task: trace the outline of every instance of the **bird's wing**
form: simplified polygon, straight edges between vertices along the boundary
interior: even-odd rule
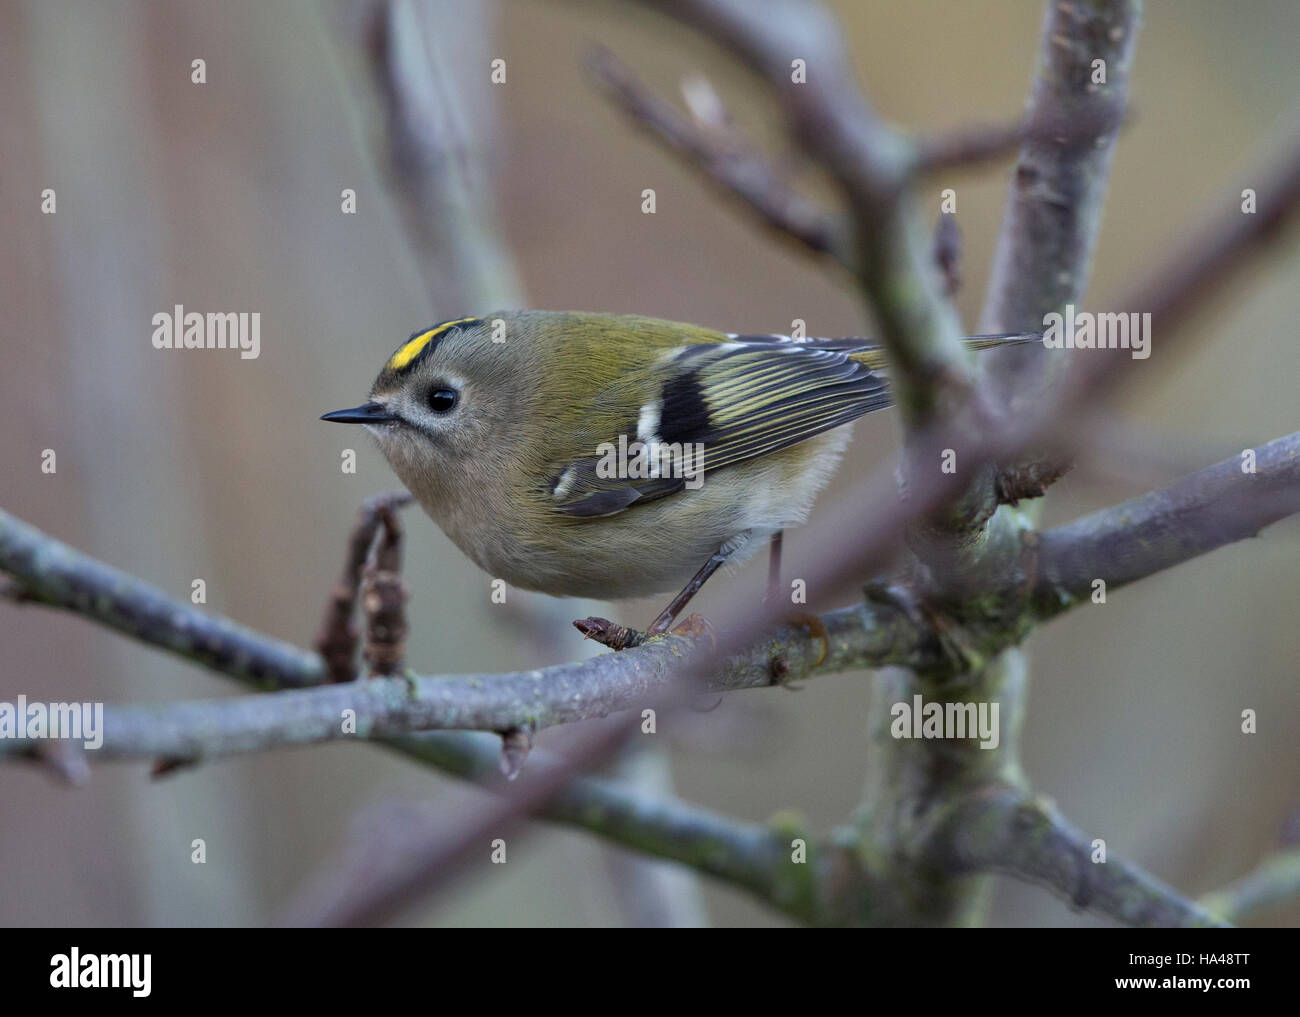
[[[597,397],[592,406],[591,418],[608,420],[612,409],[637,405],[636,417],[627,419],[621,434],[583,435],[593,452],[560,464],[552,476],[550,495],[557,511],[575,517],[605,516],[680,491],[693,477],[784,449],[890,403],[884,376],[849,356],[868,348],[860,341],[789,342],[776,337],[738,337],[735,341],[696,344],[670,351],[619,386]],[[639,443],[648,453],[641,463],[616,456],[620,447],[634,455]]]

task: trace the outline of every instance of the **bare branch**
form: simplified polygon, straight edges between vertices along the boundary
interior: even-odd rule
[[[21,583],[26,593],[23,600],[73,611],[140,641],[162,648],[255,687],[299,687],[318,684],[325,678],[320,657],[170,597],[156,587],[66,546],[0,509],[0,569]]]
[[[407,243],[409,256],[402,259],[408,285],[427,295],[436,314],[447,317],[473,309],[526,305],[512,258],[503,244],[492,194],[493,119],[489,93],[470,86],[468,69],[486,66],[491,56],[493,5],[466,5],[450,0],[410,3],[382,0],[330,4],[326,20],[339,43],[331,52],[343,79],[342,98],[363,158],[376,170],[396,230]]]
[[[916,172],[927,173],[950,168],[972,166],[999,159],[1027,143],[1063,146],[1095,145],[1099,137],[1119,128],[1125,120],[1124,108],[1111,96],[1111,101],[1091,104],[1086,108],[1065,114],[1051,104],[1043,104],[1028,117],[1012,125],[971,127],[940,136],[920,139],[917,143]]]
[[[391,815],[369,823],[334,870],[325,869],[291,915],[288,925],[347,926],[379,924],[410,906],[413,901],[440,888],[478,856],[488,859],[494,840],[505,838],[530,814],[542,808],[563,791],[574,777],[614,756],[636,730],[634,722],[622,721],[603,725],[581,737],[558,764],[515,785],[481,809],[448,825],[444,817],[403,813],[401,825]],[[385,857],[376,858],[376,849],[382,846]]]
[[[842,262],[851,263],[852,252],[845,226],[779,178],[769,163],[740,137],[735,129],[710,128],[688,119],[640,83],[620,60],[603,47],[595,47],[587,53],[586,66],[608,98],[636,124],[659,138],[667,147],[698,168],[723,191],[750,207],[767,226],[819,254],[828,253]]]
[[[1048,887],[1078,908],[1101,913],[1133,927],[1220,926],[1225,924],[1203,908],[1103,846],[1068,822],[1049,800],[1012,788],[989,788],[974,793],[952,810],[943,830],[930,845],[926,858],[944,871],[999,872]]]
[[[1226,195],[1222,212],[1188,237],[1171,256],[1116,303],[1116,307],[1150,312],[1153,332],[1159,337],[1161,356],[1168,358],[1184,323],[1207,306],[1271,242],[1280,238],[1287,229],[1293,228],[1300,205],[1300,130],[1291,131],[1268,162],[1244,182],[1258,196],[1254,213],[1243,212],[1241,188]],[[1093,394],[1112,382],[1133,363],[1127,350],[1095,350],[1072,371],[1062,396],[1067,407],[1083,406]]]
[[[677,679],[684,663],[707,655],[708,641],[668,637],[619,653],[527,672],[376,679],[240,697],[149,706],[110,706],[105,709],[103,746],[92,755],[94,759],[146,757],[174,760],[204,760],[257,751],[340,740],[381,738],[417,731],[452,729],[504,732],[523,727],[534,729],[601,717],[620,710],[658,706],[687,692]],[[709,663],[709,683],[691,692],[717,692],[790,683],[818,674],[882,665],[880,660],[923,662],[938,653],[933,644],[899,608],[885,603],[852,607],[823,616],[830,651],[821,659],[825,643],[798,624],[778,627],[744,653]],[[0,756],[26,751],[29,743],[14,738],[0,743]],[[876,629],[873,618],[885,623]]]
[[[1260,912],[1291,905],[1300,899],[1300,848],[1292,848],[1269,857],[1249,874],[1221,889],[1203,896],[1199,902],[1207,911],[1227,921],[1238,922]]]
[[[1011,183],[981,323],[981,331],[1033,331],[1040,328],[1044,315],[1080,299],[1086,288],[1117,136],[1117,111],[1126,103],[1129,73],[1134,56],[1141,14],[1141,0],[1115,0],[1105,3],[1047,3],[1037,70],[1026,123],[1045,125],[1023,146]],[[1053,136],[1049,126],[1081,122],[1089,128],[1060,142]],[[1102,61],[1105,83],[1095,84],[1094,59]]]
[[[538,729],[644,706],[683,689],[673,683],[684,660],[696,660],[709,679],[697,691],[722,691],[787,683],[812,675],[895,662],[934,668],[942,654],[923,619],[911,617],[906,602],[875,601],[825,615],[827,657],[819,664],[824,641],[799,624],[780,627],[745,651],[715,662],[699,643],[673,637],[591,660],[520,673],[380,679],[243,698],[140,707],[110,707],[105,713],[104,744],[95,758],[144,757],[184,761],[332,740],[380,738],[413,731],[454,728],[503,732]],[[1299,432],[1256,449],[1256,473],[1243,473],[1238,458],[1202,470],[1168,488],[1027,539],[1028,564],[993,559],[993,570],[1013,577],[1028,568],[1038,617],[1049,617],[1088,597],[1098,577],[1113,589],[1258,531],[1263,526],[1300,510],[1300,436]],[[1011,643],[1020,637],[1020,628],[1003,625],[997,638]],[[27,744],[13,740],[4,747],[10,754],[26,751]],[[0,527],[0,541],[13,529]]]
[[[981,321],[982,331],[1039,330],[1046,314],[1080,300],[1087,289],[1118,132],[1119,111],[1127,101],[1128,84],[1141,18],[1142,0],[1112,0],[1106,3],[1047,3],[1027,123],[1049,128],[1026,139],[1012,178]],[[1067,361],[1034,357],[1034,350],[1011,350],[991,359],[989,376],[997,399],[1013,413],[1052,379],[1062,376]],[[1040,496],[1068,467],[1068,456],[1047,460],[1039,449],[1034,454],[1003,465],[995,487],[1000,501],[1010,504]],[[1082,129],[1053,134],[1049,126],[1071,124]]]
[[[590,776],[577,776],[536,811],[537,817],[585,830],[612,843],[677,863],[750,891],[772,903],[787,907],[791,897],[781,890],[792,866],[782,840],[772,828],[736,820],[673,798],[644,795],[618,782]],[[492,741],[482,735],[442,732],[396,739],[392,744],[405,754],[498,792],[513,789],[498,772]],[[316,881],[286,919],[287,924],[338,920],[338,887],[353,885],[352,860],[368,858],[373,869],[375,851],[381,848],[373,836],[361,836],[356,847]],[[432,807],[400,815],[368,816],[357,826],[364,830],[385,830],[395,823],[403,847],[393,853],[402,858],[418,858],[446,823],[444,814]],[[520,782],[524,787],[554,772],[561,762],[551,753],[536,753]],[[477,845],[486,858],[488,839]]]
[[[874,307],[889,354],[898,405],[907,425],[918,428],[932,421],[953,394],[969,387],[973,375],[956,314],[943,295],[932,259],[928,232],[918,214],[909,189],[916,168],[915,147],[876,115],[859,90],[842,42],[842,31],[821,5],[786,2],[749,4],[734,0],[640,0],[644,4],[702,32],[760,77],[779,96],[788,126],[801,147],[837,184],[849,213],[856,270],[861,288]],[[805,74],[794,63],[801,60]]]
[[[1036,596],[1041,617],[1049,617],[1090,596],[1095,580],[1103,579],[1108,590],[1128,584],[1232,542],[1256,535],[1262,528],[1300,511],[1300,436],[1299,432],[1252,449],[1255,472],[1244,472],[1245,456],[1235,456],[1186,477],[1169,486],[1032,537]]]

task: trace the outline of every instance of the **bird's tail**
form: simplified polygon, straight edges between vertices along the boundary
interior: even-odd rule
[[[1043,333],[1001,333],[966,337],[963,341],[968,348],[975,350],[982,350],[1007,346],[1020,345],[1042,341]]]
[[[877,343],[855,347],[848,344],[863,340],[816,340],[807,344],[830,349],[842,349],[848,351],[849,358],[873,370],[887,369],[888,361],[885,348]],[[1003,333],[965,337],[963,341],[967,348],[978,351],[1041,342],[1043,333]]]

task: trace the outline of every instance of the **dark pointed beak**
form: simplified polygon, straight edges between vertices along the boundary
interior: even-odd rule
[[[354,408],[335,411],[322,415],[321,420],[346,423],[367,424],[377,424],[391,422],[398,418],[387,411],[386,407],[379,403],[371,402]]]

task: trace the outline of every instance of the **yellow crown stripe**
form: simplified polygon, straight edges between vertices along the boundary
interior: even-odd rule
[[[408,366],[425,348],[431,341],[451,328],[476,320],[473,316],[461,319],[445,322],[432,329],[412,338],[395,352],[390,359],[387,366],[390,370],[399,371]]]

